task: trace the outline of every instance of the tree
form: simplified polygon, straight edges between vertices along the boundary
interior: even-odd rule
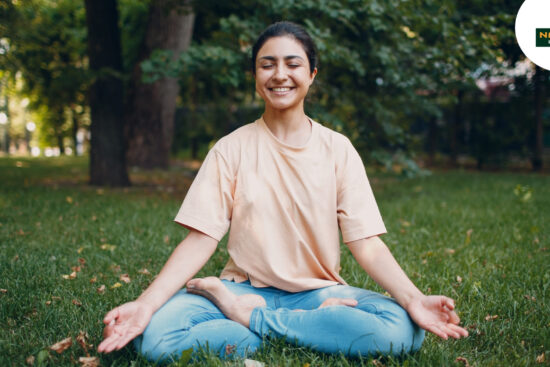
[[[89,99],[91,114],[90,183],[96,185],[124,186],[129,185],[125,154],[126,149],[123,131],[123,99],[124,95],[123,82],[121,78],[122,68],[122,63],[120,37],[118,25],[118,13],[116,0],[85,0],[87,29],[88,33],[88,50],[90,69],[94,74],[94,79],[89,91]]]
[[[187,2],[168,0],[151,1],[146,34],[141,47],[139,59],[134,68],[126,99],[127,103],[125,115],[128,144],[127,158],[129,164],[145,168],[161,167],[166,168],[169,164],[171,150],[176,103],[176,99],[179,94],[179,87],[178,80],[174,78],[164,78],[149,84],[142,83],[141,61],[148,59],[153,51],[157,49],[169,50],[178,54],[188,48],[191,40],[194,16]]]

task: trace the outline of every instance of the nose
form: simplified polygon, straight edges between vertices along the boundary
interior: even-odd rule
[[[282,81],[286,80],[287,76],[284,66],[278,65],[273,76],[273,79],[276,81]]]

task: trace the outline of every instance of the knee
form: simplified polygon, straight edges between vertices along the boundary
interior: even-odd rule
[[[415,324],[411,319],[405,310],[400,307],[395,311],[388,315],[380,315],[384,320],[385,327],[378,336],[376,343],[379,349],[378,352],[385,355],[399,355],[403,353],[408,353],[418,351],[422,345],[425,335],[425,331]]]

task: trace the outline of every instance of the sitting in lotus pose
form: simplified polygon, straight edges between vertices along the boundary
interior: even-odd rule
[[[243,126],[219,140],[209,152],[185,198],[174,221],[189,229],[188,235],[175,249],[156,279],[136,300],[115,308],[105,315],[104,339],[97,349],[102,353],[118,350],[133,340],[137,351],[152,361],[169,361],[176,358],[185,350],[206,347],[219,353],[221,357],[244,356],[260,347],[263,338],[286,337],[287,341],[327,353],[342,353],[348,356],[394,355],[419,350],[427,330],[445,339],[465,337],[468,333],[459,324],[453,300],[447,297],[424,295],[408,278],[379,236],[386,231],[359,155],[346,137],[312,120],[304,113],[304,100],[317,73],[317,57],[313,41],[303,28],[291,22],[279,22],[268,27],[259,37],[252,49],[252,65],[257,92],[265,102],[265,111],[258,120]],[[343,240],[359,264],[391,297],[347,285],[340,275],[340,232]],[[192,279],[209,259],[230,227],[227,248],[230,258],[219,277]]]

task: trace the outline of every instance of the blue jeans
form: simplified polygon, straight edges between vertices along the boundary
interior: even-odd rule
[[[271,287],[255,288],[248,282],[238,283],[222,280],[226,287],[235,294],[258,294],[265,299],[268,306],[254,309],[250,321],[250,329],[225,317],[217,307],[206,298],[181,290],[156,312],[143,334],[133,340],[137,351],[153,362],[170,361],[179,357],[182,351],[192,348],[195,352],[200,347],[206,347],[219,353],[220,357],[244,356],[253,352],[260,347],[263,337],[286,337],[287,341],[325,353],[342,353],[347,356],[387,355],[419,350],[425,334],[410,318],[405,310],[390,298],[368,290],[342,285],[295,293],[291,293]],[[341,306],[330,306],[319,309],[320,304],[329,297],[357,299],[357,307]],[[298,309],[305,311],[292,311]]]

